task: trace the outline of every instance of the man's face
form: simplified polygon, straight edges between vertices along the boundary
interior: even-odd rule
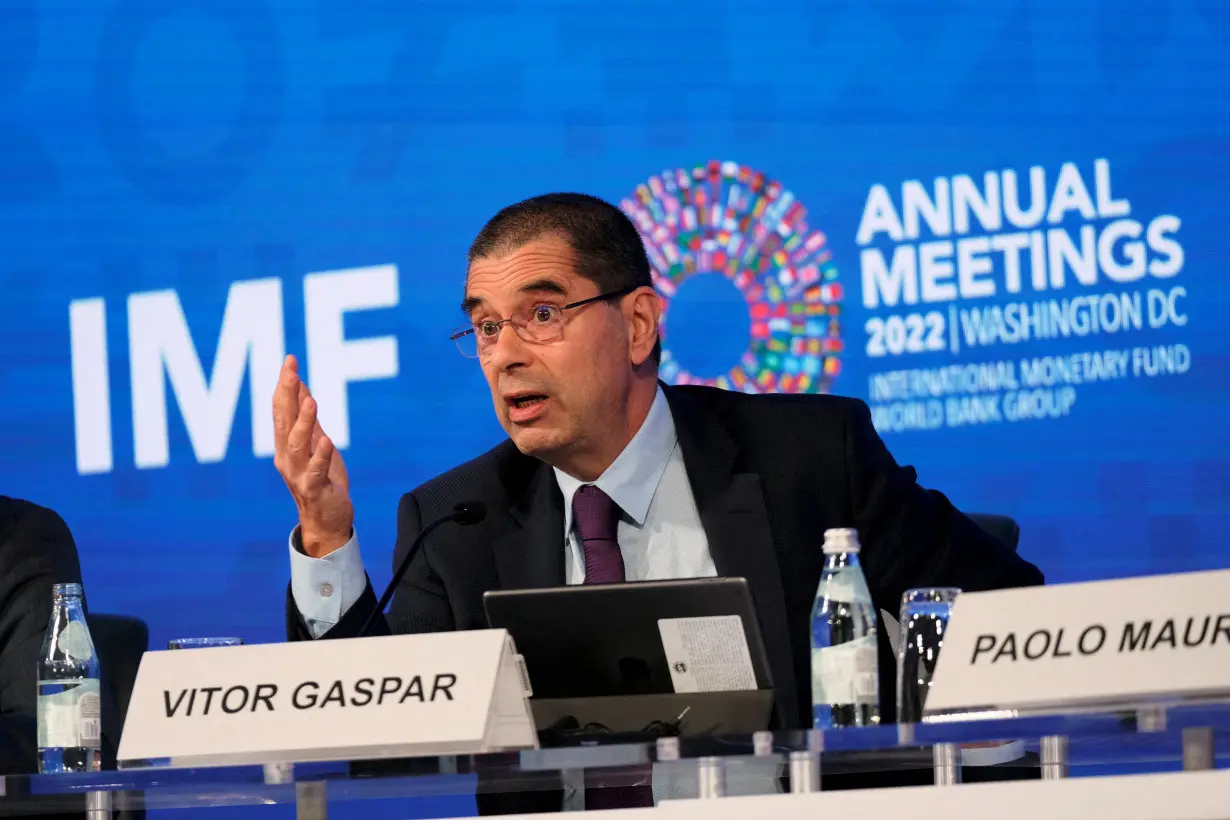
[[[519,449],[562,468],[586,452],[602,452],[606,439],[620,436],[633,373],[629,344],[629,326],[618,300],[600,301],[562,312],[562,336],[551,342],[524,341],[510,323],[503,325],[495,341],[480,351],[480,363],[490,388],[498,420]],[[600,294],[597,284],[576,273],[573,251],[564,239],[547,235],[501,256],[477,259],[471,264],[465,292],[471,321],[500,320],[545,304],[559,307]]]

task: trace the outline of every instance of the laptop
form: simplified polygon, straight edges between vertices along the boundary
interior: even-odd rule
[[[709,578],[486,592],[483,600],[489,626],[508,630],[524,660],[533,691],[531,702],[539,728],[563,714],[624,730],[641,729],[640,719],[651,713],[656,721],[689,709],[687,724],[707,731],[738,732],[767,728],[772,710],[772,681],[765,647],[748,584],[744,578]]]

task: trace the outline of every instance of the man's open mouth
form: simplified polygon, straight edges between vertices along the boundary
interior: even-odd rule
[[[510,405],[519,409],[525,408],[539,403],[546,400],[546,396],[538,394],[528,394],[507,399]]]

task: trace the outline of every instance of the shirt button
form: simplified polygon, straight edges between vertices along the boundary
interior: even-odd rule
[[[333,589],[332,585],[328,583],[323,583],[320,588],[320,594],[326,598],[331,597],[333,593]]]

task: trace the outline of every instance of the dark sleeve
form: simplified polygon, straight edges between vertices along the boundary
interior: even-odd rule
[[[424,549],[420,549],[396,589],[387,615],[378,615],[369,633],[375,635],[449,631],[453,629],[452,614],[443,585],[430,566]],[[322,635],[320,639],[358,637],[365,622],[378,603],[378,597],[369,579],[363,594],[342,616],[336,625]],[[421,530],[421,524],[418,505],[412,493],[407,493],[401,499],[398,511],[398,531],[393,560],[394,573]],[[311,640],[312,636],[294,601],[292,589],[287,585],[287,623],[289,640]]]
[[[848,418],[846,434],[846,460],[851,512],[864,546],[864,565],[876,604],[896,616],[902,594],[911,587],[954,586],[966,591],[974,591],[1043,584],[1043,573],[959,512],[942,493],[920,487],[914,468],[899,466],[875,431],[867,405],[858,400]]]
[[[453,613],[443,582],[430,563],[428,551],[425,543],[413,558],[392,599],[387,618],[390,628],[395,634],[451,631],[455,629]],[[421,513],[414,493],[406,493],[400,501],[398,514],[398,537],[393,559],[393,572],[399,566],[422,529]]]
[[[12,526],[0,547],[0,706],[0,766],[4,772],[28,772],[36,769],[36,687],[37,665],[52,607],[52,586],[57,583],[81,583],[81,574],[76,548],[71,533],[62,518],[52,510],[18,501],[17,513]]]

